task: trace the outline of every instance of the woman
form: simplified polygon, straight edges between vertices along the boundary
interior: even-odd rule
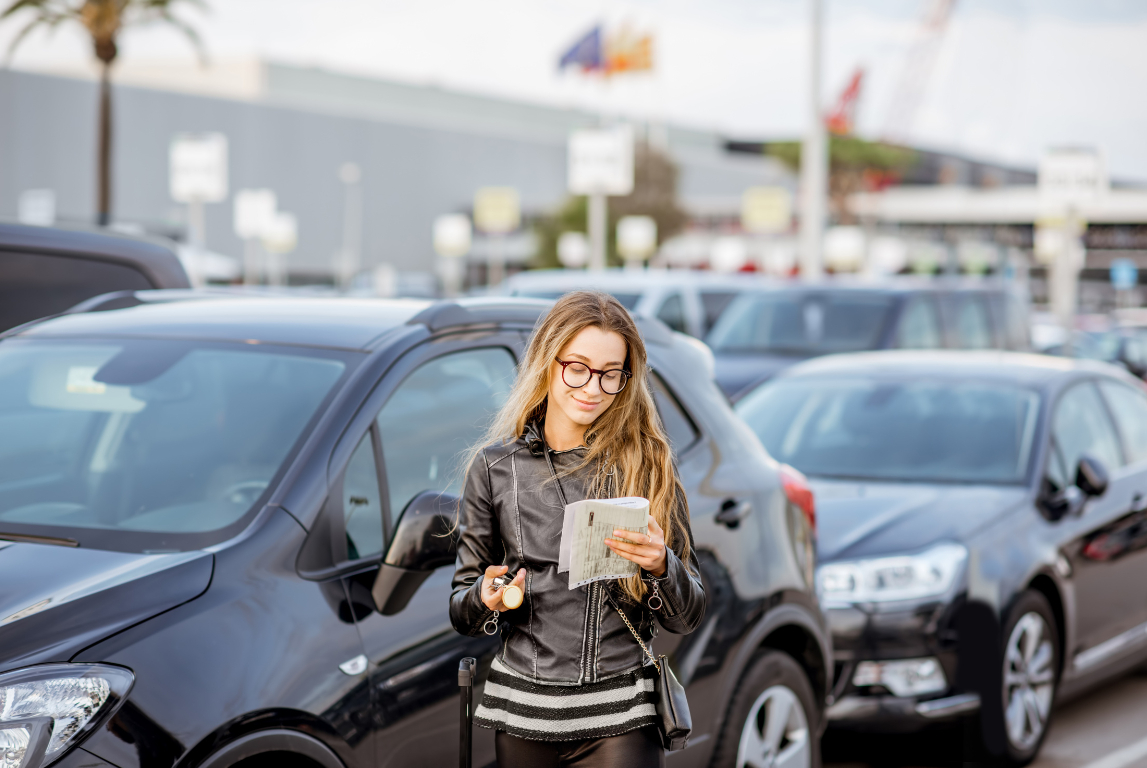
[[[703,617],[706,600],[693,551],[687,504],[649,388],[645,346],[630,315],[616,299],[604,293],[583,291],[565,295],[555,305],[533,334],[515,386],[486,439],[469,462],[463,499],[461,536],[451,602],[451,620],[456,630],[471,636],[502,631],[502,639],[474,723],[496,730],[496,750],[500,768],[555,766],[661,766],[664,754],[656,728],[653,668],[617,609],[621,611],[648,646],[659,626],[673,633],[693,632]],[[584,499],[642,495],[650,501],[649,535],[618,531],[605,541],[613,552],[640,565],[640,574],[624,580],[602,581],[570,590],[567,573],[557,571],[565,504]],[[520,608],[508,609],[496,578],[513,574],[511,583],[526,593]]]

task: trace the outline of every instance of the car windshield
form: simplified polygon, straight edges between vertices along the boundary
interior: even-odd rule
[[[242,525],[355,355],[351,353],[249,344],[143,340],[14,340],[0,344],[0,534],[29,534],[79,540],[81,546],[132,551],[192,550],[226,539]]]
[[[735,352],[797,354],[818,354],[875,349],[888,321],[893,299],[885,295],[846,291],[814,294],[794,291],[778,292],[745,294],[736,299],[721,316],[707,338],[709,346],[717,352]]]
[[[994,382],[914,379],[905,381],[863,377],[840,376],[830,379],[808,378],[783,378],[763,385],[735,405],[738,413],[758,435],[771,455],[811,476],[849,478],[879,481],[1014,484],[1024,483],[1038,416],[1039,394],[1028,389]]]
[[[571,288],[567,290],[548,290],[518,289],[513,292],[513,296],[528,298],[555,300],[575,289]],[[636,306],[641,297],[641,293],[631,293],[606,290],[612,296],[628,310],[633,310]]]

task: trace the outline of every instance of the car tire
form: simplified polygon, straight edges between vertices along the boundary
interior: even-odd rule
[[[760,653],[749,663],[731,702],[716,748],[712,764],[715,768],[744,768],[769,765],[779,768],[820,768],[820,748],[818,728],[820,714],[811,684],[804,670],[790,655],[779,651],[769,650]]]
[[[1020,595],[1009,612],[1002,635],[1001,686],[1002,710],[998,710],[994,716],[1002,719],[995,731],[1004,733],[1004,749],[1001,762],[1009,766],[1025,766],[1036,757],[1046,736],[1057,689],[1061,649],[1054,614],[1046,598],[1036,591],[1028,590]]]

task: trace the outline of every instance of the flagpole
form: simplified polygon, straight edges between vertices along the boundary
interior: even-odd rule
[[[821,96],[822,0],[808,0],[811,5],[808,110],[809,123],[801,151],[800,271],[803,279],[814,280],[822,277],[822,253],[828,174],[828,153],[826,132],[822,111]]]

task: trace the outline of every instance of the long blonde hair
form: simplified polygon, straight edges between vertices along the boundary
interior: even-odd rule
[[[671,447],[661,425],[649,385],[646,348],[631,315],[614,297],[599,291],[575,291],[560,298],[533,333],[511,393],[480,444],[473,447],[467,466],[487,444],[512,442],[522,436],[531,422],[542,424],[545,417],[553,363],[565,346],[581,331],[589,326],[621,335],[627,348],[625,368],[632,373],[631,379],[601,416],[590,425],[584,437],[588,449],[583,460],[571,473],[591,465],[597,467],[590,485],[590,496],[601,498],[617,495],[647,497],[651,514],[664,531],[666,546],[674,549],[685,563],[690,557],[685,496],[673,464]],[[623,581],[624,591],[639,601],[647,589],[637,575]]]

